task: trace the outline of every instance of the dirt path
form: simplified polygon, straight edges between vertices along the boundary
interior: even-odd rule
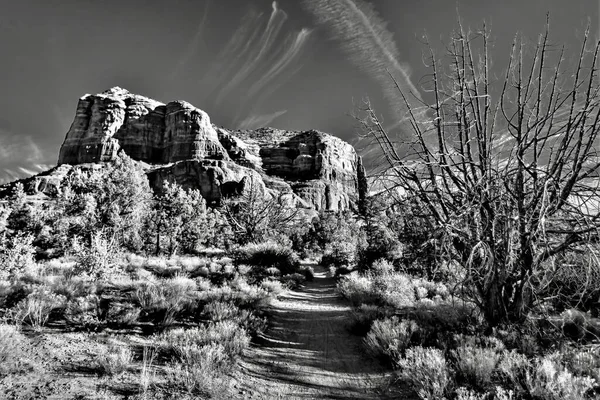
[[[335,280],[326,276],[325,269],[317,267],[314,282],[307,282],[304,287],[288,292],[272,305],[272,327],[251,349],[241,362],[236,384],[236,391],[242,399],[317,399],[382,398],[380,391],[386,379],[379,365],[360,353],[361,338],[350,334],[348,329],[350,306],[335,293]]]

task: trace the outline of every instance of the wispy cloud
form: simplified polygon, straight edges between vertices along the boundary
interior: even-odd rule
[[[50,168],[53,166],[38,144],[33,141],[31,137],[27,136],[19,136],[12,133],[5,129],[0,128],[0,184],[34,175]]]
[[[304,0],[304,5],[316,17],[318,24],[328,27],[334,40],[338,41],[350,61],[378,83],[391,108],[395,113],[396,120],[404,118],[406,109],[402,99],[390,79],[388,71],[396,78],[402,90],[407,94],[410,92],[420,99],[420,92],[411,80],[409,67],[400,61],[400,55],[393,37],[392,33],[387,30],[386,23],[378,14],[371,4],[363,0]]]
[[[257,95],[272,81],[288,68],[291,63],[297,60],[297,58],[303,48],[311,33],[311,30],[304,28],[297,33],[288,37],[282,54],[275,61],[264,75],[249,88],[248,96],[253,97]]]
[[[288,18],[286,13],[278,7],[278,5],[275,0],[272,4],[272,12],[265,28],[259,39],[253,44],[254,40],[248,40],[247,45],[250,50],[248,56],[241,65],[233,77],[222,87],[216,100],[218,104],[227,96],[231,93],[231,91],[247,79],[265,59],[273,49],[281,29],[284,23]]]
[[[274,120],[287,113],[287,110],[281,110],[271,114],[259,115],[252,115],[248,117],[242,121],[238,124],[238,129],[255,129],[265,127],[270,125]]]

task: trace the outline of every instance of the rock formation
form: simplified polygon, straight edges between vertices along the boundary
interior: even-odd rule
[[[117,87],[96,95],[86,95],[79,100],[75,118],[61,148],[58,163],[71,165],[109,161],[114,159],[119,151],[123,151],[135,160],[149,164],[148,173],[151,185],[159,190],[165,180],[177,182],[185,187],[198,188],[207,201],[218,203],[223,197],[243,191],[250,182],[260,185],[266,194],[286,192],[294,195],[296,205],[321,210],[343,210],[356,207],[367,194],[366,179],[361,161],[352,146],[338,138],[318,131],[295,132],[265,128],[253,131],[231,131],[214,126],[205,112],[184,101],[176,101],[164,104]]]

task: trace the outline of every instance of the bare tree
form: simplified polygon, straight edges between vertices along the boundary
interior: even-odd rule
[[[461,264],[466,270],[465,284],[490,324],[522,320],[538,299],[537,295],[553,281],[552,273],[545,266],[551,258],[584,243],[597,242],[600,217],[598,210],[598,174],[600,163],[597,151],[600,114],[600,88],[597,71],[600,42],[590,46],[589,28],[585,31],[579,52],[569,73],[565,67],[565,48],[552,45],[549,39],[549,21],[530,52],[519,36],[515,36],[504,77],[499,82],[492,79],[489,54],[489,33],[485,26],[478,32],[466,31],[461,24],[447,45],[448,58],[439,59],[428,42],[427,62],[431,72],[430,103],[424,101],[415,106],[413,95],[403,92],[395,78],[391,77],[406,106],[406,123],[410,125],[412,139],[401,144],[384,129],[381,121],[367,100],[359,119],[365,134],[377,143],[387,162],[386,175],[392,174],[401,195],[415,197],[426,206],[429,221],[446,257]]]
[[[243,243],[253,242],[259,240],[263,240],[268,237],[274,237],[287,231],[293,226],[298,216],[298,209],[289,205],[287,199],[288,194],[284,193],[273,195],[266,193],[264,186],[259,185],[253,177],[246,177],[243,193],[238,197],[228,199],[224,204],[223,212],[237,240]]]

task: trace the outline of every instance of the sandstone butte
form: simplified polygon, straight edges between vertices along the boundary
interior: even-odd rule
[[[112,161],[122,153],[143,164],[151,185],[156,190],[160,190],[165,181],[175,182],[186,188],[198,188],[209,204],[218,204],[224,197],[233,196],[251,188],[268,197],[283,193],[294,206],[322,211],[337,211],[355,209],[367,194],[367,181],[362,161],[353,147],[341,139],[319,131],[290,131],[268,128],[232,131],[215,126],[205,112],[184,101],[175,101],[165,104],[115,87],[99,94],[82,96],[78,103],[75,117],[61,148],[56,168],[23,181],[28,192],[47,194],[57,190],[62,179],[75,168],[96,168],[102,163]]]

